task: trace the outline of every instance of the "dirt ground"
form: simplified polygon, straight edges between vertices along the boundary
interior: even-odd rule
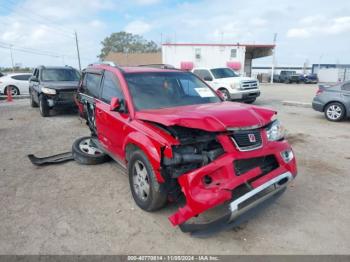
[[[310,102],[315,92],[316,85],[293,85],[275,84],[262,86],[262,96],[255,104],[274,108],[279,111],[279,118],[288,130],[289,140],[293,144],[298,162],[299,174],[297,178],[279,200],[256,217],[236,229],[224,232],[207,239],[194,238],[171,226],[167,218],[177,208],[173,205],[155,213],[147,213],[140,210],[133,201],[129,189],[128,180],[117,164],[112,162],[94,166],[83,166],[73,162],[47,167],[34,167],[25,156],[31,153],[42,156],[69,151],[73,140],[79,136],[88,135],[88,130],[75,114],[59,113],[51,118],[41,118],[37,109],[29,108],[29,100],[17,100],[12,103],[0,102],[0,254],[219,254],[350,254],[350,173],[350,121],[339,123],[328,122],[321,113],[315,112],[310,108],[305,108],[282,105],[282,100]]]

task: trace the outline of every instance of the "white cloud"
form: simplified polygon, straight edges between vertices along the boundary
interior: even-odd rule
[[[143,21],[139,20],[135,20],[126,25],[127,26],[123,29],[127,32],[135,34],[142,34],[146,33],[151,30],[151,25]]]
[[[293,29],[289,29],[287,33],[287,37],[292,38],[306,38],[310,36],[310,33],[308,29],[302,28],[291,28]]]
[[[350,16],[330,18],[322,16],[313,16],[309,17],[306,17],[300,20],[301,26],[289,29],[287,32],[287,37],[292,38],[304,38],[311,37],[316,35],[334,35],[341,34],[346,32],[350,32]]]
[[[265,26],[269,23],[268,22],[266,19],[258,18],[254,18],[249,22],[254,26],[258,26],[260,27]]]

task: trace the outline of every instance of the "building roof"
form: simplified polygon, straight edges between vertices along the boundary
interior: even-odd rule
[[[274,49],[275,45],[276,44],[242,44],[238,43],[234,44],[230,43],[231,44],[217,43],[164,43],[163,46],[196,46],[200,47],[202,46],[223,47],[239,47],[241,46],[246,48],[246,56],[248,55],[251,59],[264,57],[272,55],[272,50]]]
[[[257,48],[261,47],[262,48],[273,48],[276,46],[273,44],[241,44],[239,43],[235,44],[229,43],[231,44],[217,43],[164,43],[161,45],[166,46],[243,46],[253,48]]]

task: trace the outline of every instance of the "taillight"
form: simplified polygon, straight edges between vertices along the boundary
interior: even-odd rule
[[[319,88],[316,93],[316,95],[317,95],[321,94],[324,90],[324,89]]]

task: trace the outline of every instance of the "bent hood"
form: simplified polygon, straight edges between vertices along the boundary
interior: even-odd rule
[[[63,91],[64,90],[75,90],[78,88],[79,82],[79,81],[44,81],[42,82],[43,86],[54,89]]]
[[[145,110],[136,112],[135,117],[136,119],[155,122],[167,126],[171,126],[176,125],[190,128],[194,128],[214,132],[224,131],[230,128],[258,127],[266,125],[270,122],[272,117],[276,112],[272,110],[244,104],[232,102],[220,102],[222,103],[203,104],[177,107],[161,109]]]

